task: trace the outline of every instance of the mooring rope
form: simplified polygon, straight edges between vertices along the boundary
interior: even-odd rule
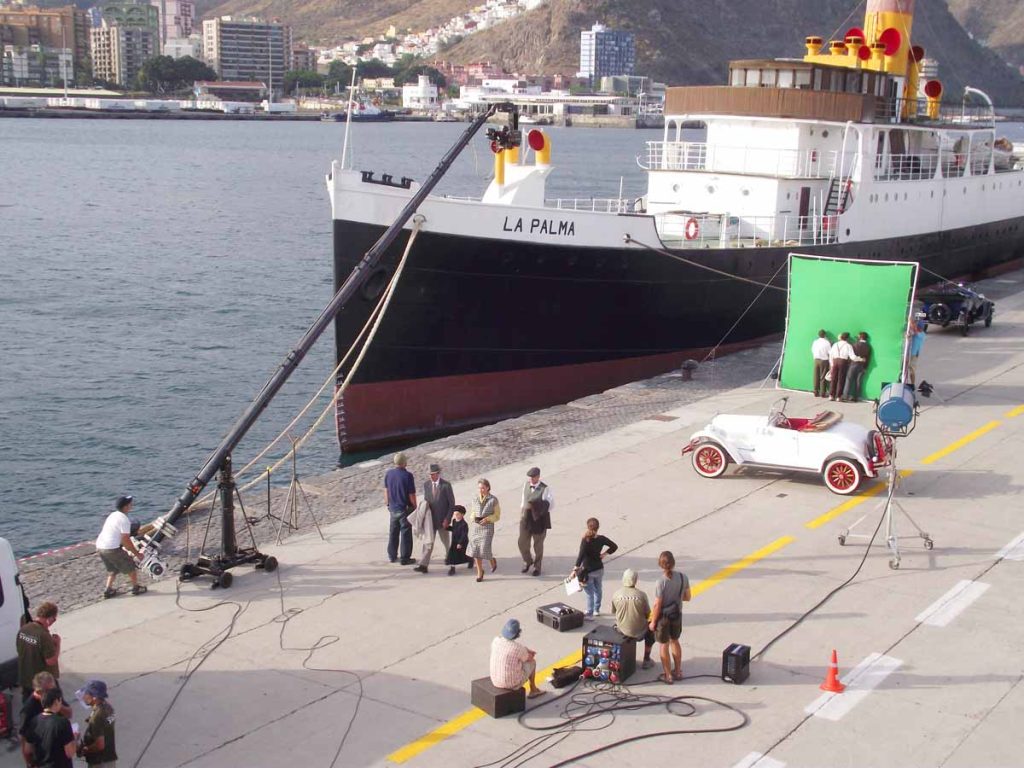
[[[732,279],[752,284],[762,288],[770,288],[787,293],[787,288],[771,285],[774,275],[768,283],[762,283],[755,280],[730,273],[688,259],[665,249],[652,246],[635,239],[627,233],[623,238],[627,244],[634,243],[653,252],[663,255],[694,267],[701,269]]]

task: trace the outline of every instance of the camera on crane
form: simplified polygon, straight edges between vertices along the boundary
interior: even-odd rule
[[[500,128],[489,128],[486,135],[490,142],[491,150],[496,154],[501,151],[516,148],[520,146],[522,142],[522,132],[507,125]]]

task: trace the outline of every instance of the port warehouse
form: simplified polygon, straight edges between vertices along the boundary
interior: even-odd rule
[[[213,84],[197,83],[195,98],[183,99],[162,99],[126,98],[123,93],[102,89],[77,89],[66,93],[61,88],[26,88],[0,87],[0,109],[26,110],[64,108],[106,111],[166,112],[189,110],[215,111],[229,113],[253,113],[260,107],[259,99],[265,92],[265,84],[259,83],[215,84],[219,86],[236,86],[237,93],[230,94],[206,87]],[[276,112],[295,111],[294,103],[274,103],[271,109]]]

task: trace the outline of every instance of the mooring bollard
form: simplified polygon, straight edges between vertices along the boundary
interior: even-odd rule
[[[681,377],[683,381],[692,381],[693,373],[698,367],[698,362],[692,359],[688,359],[681,364]]]

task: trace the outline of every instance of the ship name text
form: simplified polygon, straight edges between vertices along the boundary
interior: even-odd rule
[[[534,218],[526,220],[521,217],[510,218],[506,216],[502,228],[506,232],[527,232],[531,234],[541,234],[561,236],[575,236],[575,221]]]

